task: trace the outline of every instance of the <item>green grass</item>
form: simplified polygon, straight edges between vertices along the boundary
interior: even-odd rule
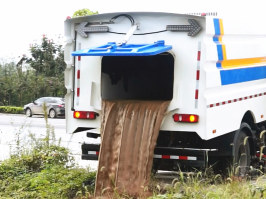
[[[96,173],[88,168],[80,168],[75,162],[68,149],[60,145],[60,140],[56,142],[53,128],[48,123],[47,114],[45,118],[46,126],[46,136],[43,138],[36,138],[33,134],[29,134],[30,141],[24,144],[18,134],[15,141],[16,143],[9,159],[0,162],[0,198],[32,199],[41,198],[57,199],[60,198],[87,198],[93,194],[94,190],[95,179]],[[20,134],[20,131],[16,133]]]
[[[89,169],[77,168],[73,166],[69,167],[64,164],[64,156],[61,161],[61,155],[57,153],[58,147],[56,147],[53,154],[43,154],[38,152],[34,154],[24,154],[20,156],[13,156],[9,159],[1,163],[0,168],[0,198],[70,198],[79,197],[92,194],[94,187],[95,172],[90,172]],[[57,157],[54,162],[53,158],[55,154]],[[85,187],[84,182],[89,182]]]
[[[175,198],[190,199],[190,198],[197,199],[249,199],[253,198],[255,199],[266,198],[266,176],[262,175],[255,180],[251,180],[240,178],[233,177],[229,177],[225,179],[220,175],[215,175],[205,176],[200,173],[184,175],[181,171],[180,177],[173,180],[172,184],[160,184],[160,182],[155,182],[152,189],[154,195],[149,198],[152,199],[165,199]]]

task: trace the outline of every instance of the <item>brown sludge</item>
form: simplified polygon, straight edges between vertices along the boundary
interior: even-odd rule
[[[136,197],[144,196],[150,177],[152,166],[154,150],[162,121],[170,101],[131,101],[125,100],[123,101],[103,101],[102,109],[103,113],[101,130],[102,138],[98,170],[96,181],[95,193],[95,197],[104,196],[112,199],[115,193],[121,193]]]

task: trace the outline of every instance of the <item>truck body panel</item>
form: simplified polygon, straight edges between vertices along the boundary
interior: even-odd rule
[[[257,124],[265,121],[266,107],[266,28],[254,25],[254,21],[248,18],[225,19],[168,13],[131,12],[133,13],[112,13],[90,16],[67,20],[65,24],[66,43],[65,50],[65,59],[67,66],[65,73],[65,84],[67,89],[66,100],[66,109],[67,131],[69,133],[92,129],[100,132],[100,116],[93,120],[77,119],[73,117],[74,111],[91,111],[101,115],[101,102],[104,96],[115,97],[117,93],[125,93],[125,84],[120,78],[112,79],[111,70],[115,71],[115,65],[127,59],[119,56],[115,58],[106,56],[72,56],[71,53],[84,49],[96,49],[100,46],[113,42],[118,46],[133,25],[124,14],[129,15],[133,18],[138,28],[131,36],[127,44],[151,44],[163,40],[166,45],[171,45],[172,49],[167,52],[156,55],[139,58],[129,58],[132,65],[141,63],[137,60],[145,61],[154,59],[163,61],[173,68],[173,76],[172,89],[169,93],[171,100],[161,128],[161,133],[167,132],[195,134],[204,142],[210,140],[217,139],[239,129],[243,119],[247,113],[251,115],[251,122]],[[185,25],[190,26],[190,20],[194,20],[200,25],[201,29],[197,35],[189,36],[187,32],[179,29],[174,31],[167,30],[168,25],[180,26]],[[108,32],[87,32],[87,38],[75,31],[82,22],[87,22],[86,27],[97,26],[107,26]],[[193,114],[199,116],[199,121],[195,123],[174,122],[173,114]],[[156,75],[160,74],[160,69],[148,69]],[[130,73],[142,73],[141,69],[132,69]],[[157,63],[162,72],[166,70],[163,64]],[[132,77],[128,77],[127,82],[132,83]],[[170,59],[163,59],[162,56],[168,56]],[[147,86],[150,79],[147,74]],[[220,147],[211,146],[214,150]],[[158,81],[166,81],[158,77]],[[115,75],[121,75],[117,70]],[[126,73],[122,73],[124,79]],[[138,88],[133,86],[133,90]],[[113,19],[122,14],[120,17]],[[126,94],[120,96],[127,96]]]

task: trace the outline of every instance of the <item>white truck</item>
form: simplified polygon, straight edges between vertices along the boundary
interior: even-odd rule
[[[132,12],[128,13],[109,13],[69,19],[65,21],[65,35],[66,39],[65,54],[65,61],[67,65],[65,72],[65,84],[67,91],[65,98],[66,104],[66,124],[68,133],[76,133],[87,130],[87,137],[96,138],[100,136],[101,116],[101,99],[112,100],[171,100],[161,128],[154,153],[154,168],[164,170],[168,170],[191,167],[204,167],[216,163],[225,167],[228,160],[237,165],[245,172],[250,165],[265,165],[266,143],[266,80],[266,27],[257,21],[241,17],[222,19],[213,17],[186,15],[171,13],[143,12]],[[82,144],[82,159],[98,160],[100,144],[86,143]]]

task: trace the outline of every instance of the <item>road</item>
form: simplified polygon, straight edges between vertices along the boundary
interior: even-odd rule
[[[84,132],[73,134],[66,134],[65,119],[61,118],[52,119],[48,118],[49,127],[47,128],[45,120],[43,116],[34,116],[29,118],[24,115],[16,114],[0,114],[0,161],[9,158],[11,153],[16,153],[17,148],[26,148],[29,144],[33,142],[31,135],[37,138],[44,138],[46,135],[48,129],[52,132],[54,132],[55,138],[56,143],[60,142],[60,145],[68,148],[75,159],[79,166],[84,167],[88,166],[92,169],[96,171],[98,163],[97,161],[93,161],[81,160],[81,143],[88,139],[86,136],[86,132]]]

